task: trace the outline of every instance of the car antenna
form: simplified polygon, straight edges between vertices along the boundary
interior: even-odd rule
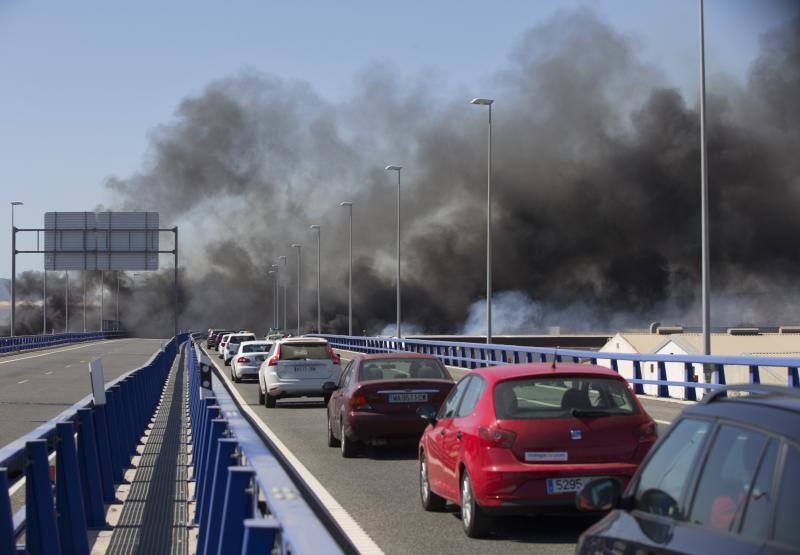
[[[556,369],[556,362],[558,355],[558,346],[556,346],[555,349],[552,362],[551,369]]]

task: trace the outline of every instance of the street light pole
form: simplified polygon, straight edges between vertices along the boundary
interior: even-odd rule
[[[340,203],[340,207],[347,207],[349,211],[349,260],[348,283],[348,335],[353,336],[352,317],[352,264],[353,260],[352,251],[352,211],[353,203],[348,201]]]
[[[286,276],[282,285],[283,293],[283,324],[282,328],[285,332],[288,327],[288,320],[286,300],[287,300]],[[283,255],[278,257],[283,263],[283,267],[286,268],[287,264],[287,256]]]
[[[703,355],[711,355],[710,322],[709,247],[709,238],[708,217],[709,207],[707,173],[706,121],[705,67],[704,44],[704,0],[699,0],[700,50],[700,120],[701,164],[701,231],[702,253],[702,317],[703,339]]]
[[[301,252],[302,244],[292,244],[291,247],[293,248],[297,248],[297,313],[297,336],[300,336],[300,316],[301,294]]]
[[[120,279],[120,274],[118,269],[116,275],[116,295],[115,320],[116,322],[114,331],[119,331],[120,326],[119,323],[119,301]]]
[[[87,330],[86,323],[86,269],[81,271],[82,280],[83,296],[83,331],[85,334]]]
[[[43,274],[43,329],[42,333],[45,334],[47,333],[47,272],[46,265]]]
[[[320,225],[311,225],[310,229],[317,231],[317,240],[318,238],[317,251],[318,274],[317,279],[317,333],[321,333],[321,229]]]
[[[491,239],[491,209],[492,205],[491,201],[492,151],[492,117],[491,119],[493,99],[481,98],[476,98],[471,101],[471,104],[488,106],[488,148],[487,179],[486,232],[487,255],[486,262],[487,290],[486,311],[487,325],[486,340],[487,344],[492,343],[492,289],[491,272],[492,268]]]
[[[68,312],[69,305],[69,296],[68,298],[69,291],[69,275],[68,270],[65,270],[65,333],[69,333],[68,321],[69,310]]]
[[[269,270],[267,274],[273,276],[273,325],[274,329],[278,329],[279,326],[278,321],[278,300],[277,277],[277,270]],[[277,267],[276,265],[272,265],[272,267]]]
[[[390,165],[385,168],[388,171],[397,171],[397,258],[396,281],[396,312],[397,316],[396,331],[397,338],[401,338],[401,174],[402,166],[396,165]]]
[[[16,206],[23,205],[23,203],[18,201],[10,201],[11,211],[12,252],[11,289],[11,311],[10,334],[12,338],[15,334],[15,324],[16,320],[15,316],[16,300],[15,282],[16,280],[16,229],[14,221],[14,210]]]

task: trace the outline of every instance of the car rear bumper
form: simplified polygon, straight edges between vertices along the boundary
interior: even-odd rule
[[[276,397],[304,397],[309,396],[324,397],[322,388],[323,384],[331,380],[331,378],[323,379],[310,379],[299,381],[273,381],[267,383],[266,388],[269,395]]]
[[[393,414],[350,411],[347,417],[348,428],[346,434],[353,439],[364,441],[381,439],[397,441],[418,441],[427,426],[428,422],[414,413],[410,414]]]
[[[552,464],[538,465],[519,463],[517,464],[489,465],[480,470],[482,480],[473,480],[473,487],[476,499],[480,505],[492,514],[505,514],[535,512],[558,511],[574,508],[576,492],[547,494],[547,480],[559,478],[592,478],[609,477],[618,480],[624,490],[639,465],[628,463],[609,463],[556,465]]]
[[[257,376],[259,372],[259,366],[247,366],[237,365],[235,369],[237,375],[241,377],[242,376]]]

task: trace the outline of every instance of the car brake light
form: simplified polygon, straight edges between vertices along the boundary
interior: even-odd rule
[[[333,360],[335,364],[341,364],[341,358],[339,354],[336,354],[330,344],[326,344],[326,350],[329,357]]]
[[[355,394],[351,397],[350,404],[350,409],[357,411],[365,411],[372,410],[372,407],[368,404],[367,400],[364,395],[359,394]]]
[[[511,448],[516,438],[516,433],[494,426],[482,427],[484,426],[478,428],[478,436],[481,441],[482,446],[486,447],[505,448]]]
[[[657,438],[657,430],[656,423],[651,420],[641,425],[636,429],[635,433],[638,443],[644,443],[655,442]]]
[[[249,362],[249,359],[245,357],[240,357],[237,359],[237,363],[244,363]]]

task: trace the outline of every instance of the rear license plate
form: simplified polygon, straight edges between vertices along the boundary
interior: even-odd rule
[[[317,369],[315,366],[295,366],[294,369],[295,373],[306,374],[314,373]]]
[[[424,393],[396,393],[394,394],[389,394],[388,399],[390,403],[415,403],[426,402],[428,399],[428,395]]]
[[[552,495],[566,493],[572,493],[580,491],[586,483],[596,478],[597,477],[577,477],[575,478],[569,478],[547,479],[546,482],[547,491],[548,495]]]

